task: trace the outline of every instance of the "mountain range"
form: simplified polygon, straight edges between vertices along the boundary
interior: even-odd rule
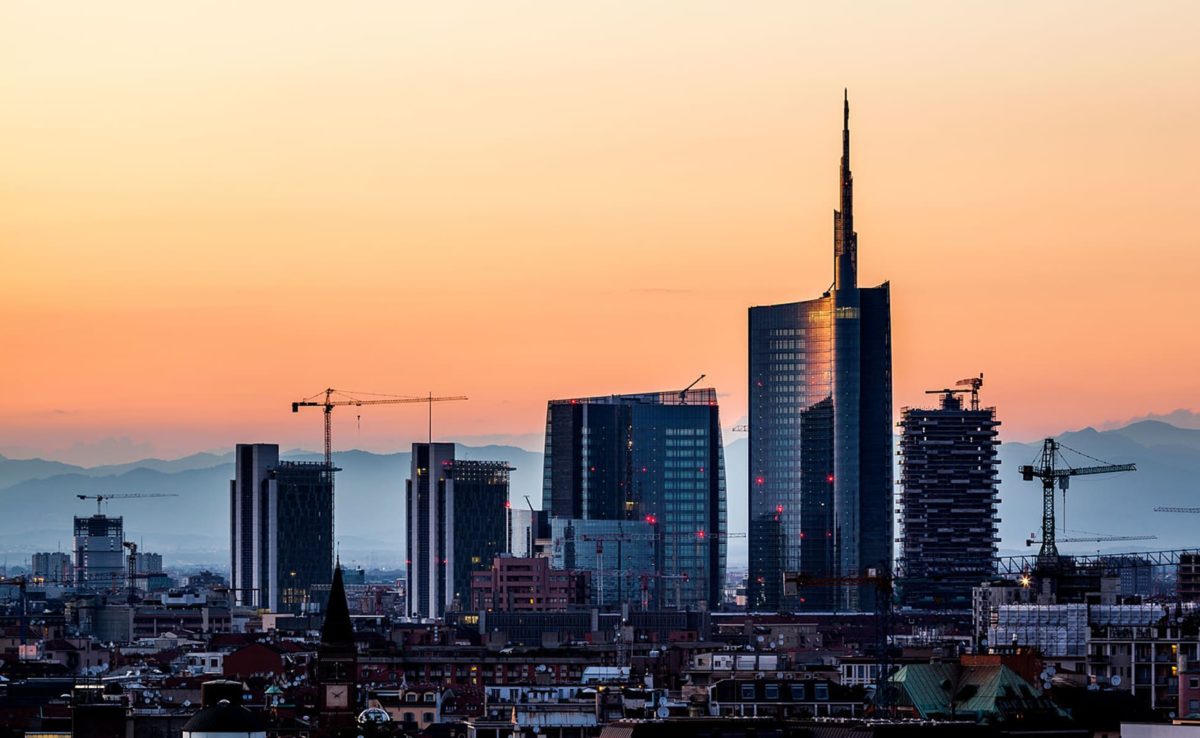
[[[86,467],[39,459],[18,460],[0,457],[0,554],[12,563],[24,563],[33,550],[71,549],[71,516],[92,514],[94,502],[78,500],[78,494],[164,493],[178,498],[114,500],[107,513],[124,516],[127,536],[147,550],[162,553],[168,564],[224,567],[228,558],[229,485],[234,473],[231,453],[203,453],[172,460],[152,459],[117,465]],[[1067,494],[1066,516],[1059,512],[1059,526],[1070,535],[1157,535],[1153,541],[1062,544],[1061,550],[1075,552],[1152,550],[1200,545],[1199,515],[1155,513],[1153,507],[1200,505],[1196,482],[1200,475],[1200,429],[1182,428],[1159,420],[1145,420],[1106,430],[1087,428],[1058,436],[1072,465],[1083,466],[1100,462],[1137,464],[1138,472],[1076,478]],[[338,468],[336,507],[337,534],[343,559],[360,565],[397,566],[403,561],[403,490],[410,463],[410,453],[382,454],[353,450],[334,454]],[[1037,462],[1041,443],[1004,442],[1001,446],[1000,530],[1002,554],[1033,552],[1024,544],[1030,533],[1040,529],[1041,494],[1038,482],[1022,482],[1018,466]],[[506,460],[516,467],[512,477],[512,505],[541,505],[542,454],[510,446],[457,446],[458,458]],[[747,529],[747,440],[741,437],[725,446],[730,531],[743,532]],[[730,566],[746,563],[746,539],[730,539]],[[319,455],[295,449],[282,455],[292,460],[317,460]]]

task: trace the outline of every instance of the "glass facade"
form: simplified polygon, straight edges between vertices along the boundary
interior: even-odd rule
[[[782,583],[784,571],[803,571],[812,577],[832,577],[836,571],[834,541],[834,455],[832,298],[823,298],[811,301],[751,309],[749,330],[750,424],[749,468],[750,540],[749,605],[751,609],[777,609],[784,606],[825,610],[833,608],[833,591],[825,588],[803,595],[805,602],[783,603]]]
[[[231,481],[231,582],[236,601],[239,605],[263,608],[276,612],[300,612],[309,602],[308,593],[315,585],[327,585],[331,582],[333,567],[333,475],[336,470],[320,462],[280,462],[276,444],[238,444],[235,450],[235,479]]]
[[[749,308],[749,458],[750,568],[747,594],[749,609],[866,610],[874,608],[876,587],[863,578],[890,571],[893,559],[890,298],[890,287],[860,288],[857,284],[857,235],[853,228],[853,183],[850,166],[849,101],[845,105],[840,183],[841,207],[834,214],[834,286],[820,298],[808,301]],[[791,601],[783,595],[783,572],[791,572],[826,581],[805,587]]]
[[[720,604],[726,561],[726,500],[723,451],[716,394],[711,388],[686,391],[624,395],[551,401],[548,405],[543,499],[549,501],[551,518],[571,520],[645,520],[656,527],[656,569],[659,578],[671,583],[660,586],[665,606],[716,607]]]
[[[658,531],[653,524],[645,521],[627,520],[595,520],[551,518],[552,568],[575,572],[587,572],[590,580],[588,604],[606,608],[618,607],[625,602],[638,603],[643,607],[655,607],[659,588],[656,549]],[[673,593],[673,581],[667,580],[661,584]]]
[[[451,513],[442,520],[443,538],[450,553],[446,567],[452,589],[449,594],[450,603],[457,609],[470,608],[472,572],[489,570],[496,555],[508,551],[507,540],[510,465],[506,462],[490,461],[456,460],[447,467],[446,509]]]
[[[471,572],[489,569],[495,556],[508,550],[508,506],[510,466],[506,462],[455,460],[453,443],[413,443],[410,477],[406,484],[407,570],[409,613],[415,617],[438,618],[452,607],[469,607]]]
[[[284,461],[270,471],[273,485],[273,523],[268,533],[268,543],[274,551],[269,555],[272,609],[287,612],[299,612],[312,609],[308,594],[313,587],[331,584],[334,566],[334,501],[332,471],[322,462],[296,462]]]

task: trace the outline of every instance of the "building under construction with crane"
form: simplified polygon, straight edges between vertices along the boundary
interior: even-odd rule
[[[902,458],[900,484],[900,567],[903,577],[899,595],[904,605],[927,609],[971,609],[973,588],[994,575],[998,541],[998,422],[994,407],[980,407],[979,394],[983,375],[958,382],[955,388],[928,391],[941,397],[938,408],[906,408],[902,410],[900,448]]]
[[[553,400],[548,403],[545,442],[543,500],[553,520],[644,521],[653,532],[654,571],[592,571],[593,587],[619,576],[623,582],[648,574],[656,577],[662,605],[685,608],[718,607],[722,601],[726,562],[726,495],[723,448],[716,390],[695,387],[702,377],[684,390]],[[576,542],[577,552],[598,543],[615,549],[620,540]],[[594,559],[601,564],[610,560],[601,554]],[[572,527],[583,531],[587,524]],[[640,542],[626,541],[631,548]]]

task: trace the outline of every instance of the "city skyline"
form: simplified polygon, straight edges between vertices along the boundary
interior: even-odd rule
[[[1180,337],[1200,303],[1191,287],[1200,274],[1189,240],[1199,146],[1191,134],[1200,109],[1185,72],[1196,10],[1171,3],[1082,14],[1026,2],[980,18],[951,4],[934,4],[902,15],[882,7],[849,23],[835,11],[768,5],[755,16],[715,7],[683,19],[664,5],[580,13],[548,6],[528,25],[478,7],[466,23],[451,10],[388,9],[366,16],[296,8],[286,29],[263,7],[231,24],[178,9],[129,6],[68,28],[45,8],[10,9],[0,74],[15,104],[0,126],[6,205],[0,212],[11,276],[0,305],[5,343],[16,357],[2,372],[13,399],[0,413],[0,454],[61,456],[75,444],[129,438],[97,448],[114,461],[222,449],[247,438],[317,449],[320,422],[288,413],[288,403],[328,386],[383,392],[466,394],[472,401],[435,409],[435,437],[507,441],[535,450],[547,398],[685,385],[702,371],[719,391],[729,425],[746,416],[743,309],[823,290],[836,132],[828,124],[843,86],[854,94],[861,200],[856,226],[876,245],[862,282],[893,284],[896,408],[919,403],[931,379],[987,373],[991,400],[1004,409],[1006,438],[1026,439],[1195,405],[1200,347]],[[423,412],[387,408],[335,418],[335,447],[395,450],[423,437]],[[463,331],[503,336],[484,372],[452,343],[436,355],[405,355],[394,337],[436,310]],[[874,46],[827,69],[816,64],[858,38]],[[1048,318],[1056,335],[1053,354],[1038,345]],[[752,263],[767,256],[782,266],[764,275]],[[958,23],[956,34],[929,22],[932,15]],[[332,23],[344,44],[320,43]],[[614,360],[617,348],[644,361]]]

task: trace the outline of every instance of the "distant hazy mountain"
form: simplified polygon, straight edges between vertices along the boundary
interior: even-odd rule
[[[150,550],[167,554],[168,560],[225,564],[228,558],[229,483],[233,473],[232,455],[200,454],[169,461],[150,459],[132,464],[87,468],[40,460],[0,459],[0,551],[14,564],[34,550],[70,548],[72,516],[93,513],[95,503],[78,501],[76,494],[139,492],[178,494],[178,498],[113,501],[109,513],[124,516],[129,537]],[[1113,430],[1086,429],[1061,435],[1059,440],[1073,449],[1112,463],[1137,463],[1138,472],[1077,478],[1068,492],[1065,528],[1092,533],[1159,536],[1157,541],[1062,545],[1068,551],[1161,549],[1200,545],[1200,515],[1154,513],[1154,506],[1200,506],[1200,431],[1148,419]],[[398,565],[404,558],[403,492],[410,462],[408,453],[382,454],[348,450],[334,455],[338,466],[336,522],[343,558],[363,564]],[[1001,447],[1001,548],[1011,552],[1029,552],[1023,543],[1030,532],[1040,529],[1040,485],[1021,481],[1018,467],[1036,460],[1041,444],[1004,442]],[[513,465],[512,505],[524,506],[527,494],[535,507],[541,506],[542,454],[508,446],[458,447],[459,458],[507,460]],[[725,446],[730,532],[747,531],[747,441],[743,436]],[[746,539],[733,538],[729,545],[730,566],[745,566]],[[285,458],[315,460],[319,455],[298,450],[285,453]],[[1077,466],[1097,463],[1068,453]]]
[[[235,471],[230,455],[201,454],[170,461],[157,460],[88,469],[38,460],[0,460],[0,553],[9,553],[11,564],[35,550],[70,549],[73,516],[93,514],[96,503],[77,499],[77,494],[170,493],[179,497],[118,500],[106,504],[108,514],[124,516],[127,538],[141,542],[146,550],[160,552],[171,558],[222,564],[228,560],[230,483]],[[377,454],[356,450],[333,454],[338,468],[335,518],[343,555],[349,559],[394,564],[404,560],[403,492],[410,465],[410,453]],[[504,460],[516,467],[512,479],[513,504],[524,504],[524,495],[529,494],[535,507],[540,505],[542,468],[540,455],[512,447],[495,446],[457,448],[458,458]],[[318,460],[320,455],[293,450],[282,455],[287,459]]]

